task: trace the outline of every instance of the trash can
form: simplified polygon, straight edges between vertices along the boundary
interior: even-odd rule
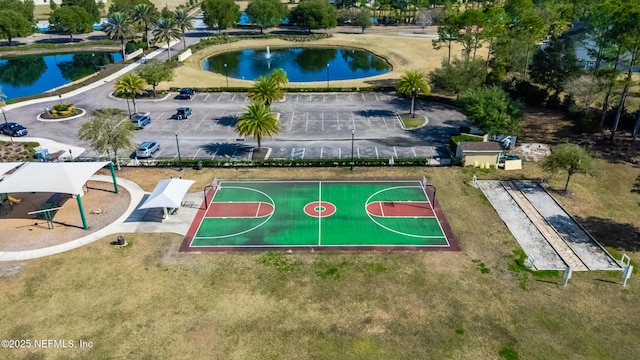
[[[125,240],[124,236],[120,235],[117,238],[117,240],[116,244],[119,245],[123,245],[125,244]]]
[[[196,170],[202,170],[203,168],[203,163],[202,161],[198,161],[195,167]]]

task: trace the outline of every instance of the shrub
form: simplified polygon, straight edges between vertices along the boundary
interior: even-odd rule
[[[548,91],[538,86],[534,85],[527,81],[523,80],[516,80],[505,85],[505,90],[509,92],[514,99],[520,100],[528,105],[537,106],[542,106],[546,103],[548,96]]]

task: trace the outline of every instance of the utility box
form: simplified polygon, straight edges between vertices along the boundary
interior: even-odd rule
[[[49,159],[49,153],[48,149],[40,148],[42,149],[37,149],[35,154],[35,158],[41,161],[48,161]]]

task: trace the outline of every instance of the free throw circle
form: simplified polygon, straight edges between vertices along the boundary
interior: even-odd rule
[[[323,201],[316,201],[307,204],[304,208],[304,212],[309,216],[314,217],[320,217],[322,218],[330,216],[334,214],[336,210],[336,206],[331,203]]]

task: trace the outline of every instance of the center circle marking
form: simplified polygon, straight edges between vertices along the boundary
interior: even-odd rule
[[[319,217],[322,218],[327,217],[333,215],[336,211],[336,206],[330,202],[322,201],[316,201],[309,203],[304,206],[304,211],[306,215],[317,218]]]

